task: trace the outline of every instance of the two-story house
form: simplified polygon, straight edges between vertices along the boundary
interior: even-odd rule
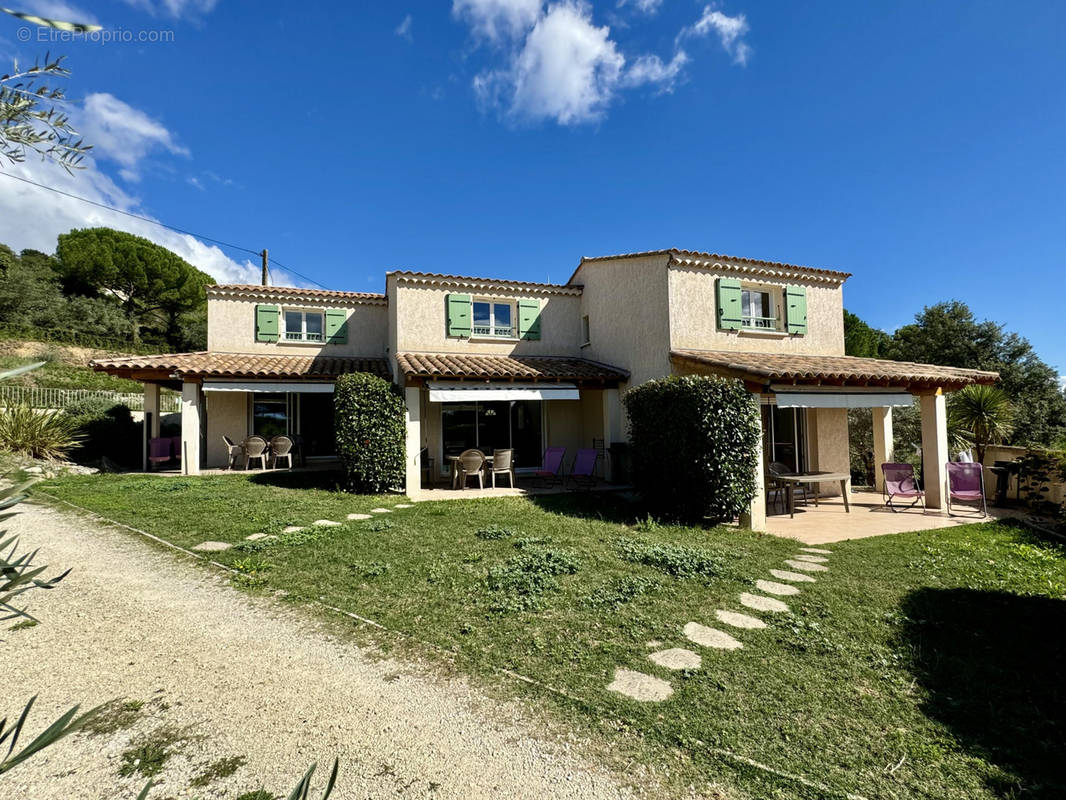
[[[623,441],[627,435],[620,395],[629,387],[669,374],[717,374],[741,379],[762,405],[764,463],[779,461],[796,470],[849,471],[847,408],[873,408],[876,459],[892,460],[891,408],[921,400],[928,506],[939,508],[948,454],[944,394],[973,382],[993,383],[996,373],[844,356],[842,290],[849,273],[682,250],[659,251],[583,259],[566,284],[547,284],[402,271],[387,273],[384,295],[261,286],[216,286],[208,289],[208,351],[94,361],[93,368],[145,382],[148,438],[158,433],[158,389],[166,385],[182,390],[182,460],[185,473],[227,464],[226,437],[237,442],[251,434],[299,436],[308,457],[333,455],[332,381],[345,372],[366,371],[391,379],[403,390],[407,407],[407,494],[418,497],[426,465],[443,478],[450,457],[468,448],[514,448],[519,471],[539,465],[546,446],[577,448]],[[766,514],[762,492],[750,511],[751,525],[761,528]],[[822,493],[840,492],[838,484],[825,483]]]

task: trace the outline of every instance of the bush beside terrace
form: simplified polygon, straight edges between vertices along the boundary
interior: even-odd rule
[[[335,383],[335,425],[338,454],[346,472],[346,487],[349,491],[365,494],[378,494],[403,485],[404,479],[406,430],[404,401],[390,381],[365,373],[353,373],[340,376]]]

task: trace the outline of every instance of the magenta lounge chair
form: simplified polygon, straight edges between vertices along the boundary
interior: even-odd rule
[[[564,447],[550,447],[545,450],[543,462],[540,468],[535,471],[534,475],[536,479],[543,481],[544,485],[554,482],[562,482],[560,474],[566,450]]]
[[[595,482],[595,468],[599,453],[596,449],[579,449],[575,458],[572,470],[568,478],[576,485],[591,487]]]
[[[883,496],[885,500],[885,505],[897,513],[901,508],[893,502],[896,498],[911,499],[911,503],[904,508],[912,508],[920,501],[924,511],[926,507],[925,504],[924,493],[918,486],[915,479],[913,466],[905,463],[885,463],[881,465],[884,477],[884,483]]]
[[[950,462],[946,464],[948,483],[948,498],[947,502],[949,516],[952,512],[952,501],[975,504],[975,512],[979,506],[982,516],[987,517],[987,508],[983,477],[984,470],[981,464],[970,462]]]

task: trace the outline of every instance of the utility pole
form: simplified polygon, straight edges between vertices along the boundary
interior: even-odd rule
[[[261,254],[262,260],[262,286],[269,286],[268,259],[269,261],[268,250],[264,248]]]

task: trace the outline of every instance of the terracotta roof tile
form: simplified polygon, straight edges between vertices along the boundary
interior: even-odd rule
[[[597,362],[584,359],[567,357],[478,355],[427,353],[398,353],[396,358],[401,371],[408,377],[454,379],[500,379],[589,381],[618,382],[628,378],[628,373],[624,370]]]
[[[998,373],[994,372],[908,362],[846,356],[827,356],[693,350],[677,350],[670,353],[672,359],[701,365],[758,381],[839,381],[852,384],[868,382],[902,384],[917,384],[957,388],[974,383],[992,384],[999,378]]]
[[[386,295],[378,293],[354,292],[281,286],[272,286],[233,284],[224,284],[207,287],[208,294],[230,294],[256,296],[273,296],[289,298],[305,298],[323,300],[374,302],[386,303]]]
[[[582,264],[659,255],[665,255],[671,257],[671,263],[684,266],[712,266],[720,262],[723,266],[734,265],[753,267],[749,271],[761,273],[773,272],[800,273],[840,283],[850,277],[852,273],[765,260],[731,256],[720,254],[671,248],[667,249],[594,257],[583,257],[579,263],[578,271]]]
[[[396,270],[386,273],[406,282],[458,286],[469,286],[473,288],[491,288],[514,289],[538,293],[549,293],[573,295],[579,295],[583,288],[575,285],[555,284],[516,280],[464,276],[405,270]]]
[[[353,372],[368,372],[391,380],[391,371],[386,359],[324,356],[306,356],[193,352],[189,353],[137,356],[112,359],[97,359],[90,362],[92,369],[109,373],[152,372],[165,372],[186,377],[282,378],[334,378],[342,374]]]

